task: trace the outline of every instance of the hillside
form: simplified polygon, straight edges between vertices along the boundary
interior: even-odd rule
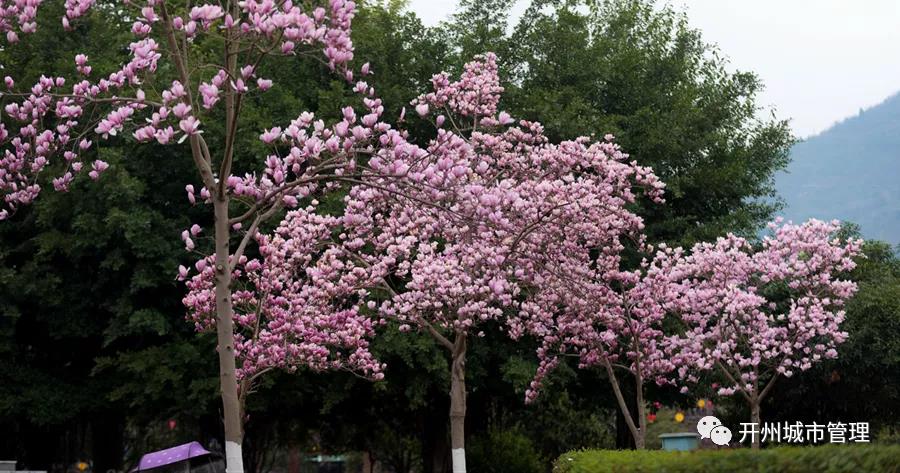
[[[788,219],[799,221],[810,218],[847,220],[859,224],[865,237],[900,244],[900,94],[896,94],[883,102],[835,125],[824,132],[795,145],[787,172],[776,175],[776,187],[787,204],[783,214]]]

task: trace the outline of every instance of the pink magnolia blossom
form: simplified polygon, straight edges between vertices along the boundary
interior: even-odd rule
[[[482,333],[484,324],[498,321],[514,339],[551,319],[566,275],[616,270],[623,237],[637,237],[643,225],[641,219],[625,208],[642,192],[660,201],[663,187],[649,169],[635,165],[612,141],[593,143],[584,138],[552,145],[539,124],[524,121],[483,131],[473,129],[484,116],[496,116],[500,91],[495,57],[489,53],[466,66],[467,71],[458,82],[439,82],[440,100],[427,93],[417,100],[421,105],[443,100],[447,110],[472,128],[462,133],[440,129],[424,148],[406,140],[406,133],[380,121],[385,106],[364,86],[356,87],[367,110],[359,117],[351,107],[343,108],[341,121],[330,125],[305,112],[286,126],[273,128],[259,137],[268,144],[281,137],[285,149],[267,156],[263,173],[228,177],[224,183],[231,194],[262,203],[278,196],[287,207],[323,188],[316,180],[304,181],[309,164],[343,155],[349,150],[368,150],[365,166],[350,158],[332,180],[351,184],[340,215],[319,215],[314,205],[292,210],[272,234],[259,234],[254,223],[246,234],[258,246],[260,258],[231,254],[240,377],[251,379],[270,369],[340,368],[379,378],[384,367],[369,354],[367,341],[381,321],[394,321],[404,330],[416,327],[450,348]],[[197,261],[184,302],[197,328],[208,329],[215,323],[215,274],[213,256]],[[610,258],[603,259],[600,271],[590,251],[604,247]],[[454,361],[463,358],[466,351],[453,350]]]
[[[179,122],[179,128],[187,135],[193,135],[199,133],[200,121],[193,116],[188,116]]]
[[[272,368],[285,368],[292,371],[302,366],[316,370],[347,369],[375,379],[382,379],[384,365],[376,360],[368,350],[368,339],[373,336],[377,321],[363,313],[367,310],[359,301],[358,288],[372,285],[363,272],[349,270],[341,260],[341,251],[337,247],[320,254],[319,247],[340,224],[340,218],[317,215],[315,206],[291,211],[271,236],[257,235],[260,258],[239,257],[234,266],[234,277],[241,283],[233,290],[236,330],[236,354],[241,363],[239,373],[240,378],[251,379]],[[215,325],[214,259],[208,257],[198,261],[196,273],[188,281],[189,294],[183,299],[198,330],[208,329]]]
[[[269,79],[258,78],[257,81],[257,86],[258,86],[260,90],[265,91],[272,87],[273,83],[273,81]]]
[[[819,360],[836,356],[835,349],[848,335],[839,328],[844,318],[844,302],[856,292],[856,284],[839,276],[855,267],[853,258],[860,253],[861,241],[838,242],[833,236],[838,227],[837,222],[810,221],[800,225],[772,226],[775,235],[765,238],[759,249],[743,238],[729,235],[712,243],[699,243],[684,260],[672,268],[672,277],[677,285],[677,297],[671,303],[688,327],[687,334],[672,340],[672,348],[683,365],[711,369],[721,365],[729,376],[730,387],[751,394],[760,392],[759,382],[777,375],[791,376],[794,371],[806,370]],[[681,369],[682,376],[690,380],[689,370]],[[736,325],[742,328],[740,332],[730,329]]]
[[[201,83],[198,89],[201,95],[203,102],[203,107],[208,110],[213,108],[218,101],[219,100],[220,90],[217,85],[208,83]]]
[[[101,173],[108,169],[109,165],[105,162],[101,160],[95,160],[92,164],[92,169],[89,173],[90,178],[94,180],[99,179]]]

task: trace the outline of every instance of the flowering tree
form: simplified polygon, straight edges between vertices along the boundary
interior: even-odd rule
[[[544,376],[562,354],[578,356],[580,368],[599,366],[605,369],[619,406],[638,449],[644,449],[647,419],[645,414],[644,387],[647,381],[653,381],[660,385],[669,383],[675,366],[665,351],[666,334],[663,330],[667,302],[670,298],[669,279],[672,266],[681,259],[682,251],[661,245],[652,262],[644,259],[639,268],[633,271],[610,269],[600,272],[595,268],[589,279],[579,284],[568,281],[561,281],[564,305],[557,310],[551,319],[538,320],[534,326],[542,337],[540,377]],[[619,371],[633,377],[635,387],[636,423],[620,386]],[[615,254],[616,265],[621,263]]]
[[[523,335],[532,318],[547,317],[557,294],[543,286],[554,275],[583,272],[593,264],[589,249],[605,247],[613,255],[621,234],[639,231],[641,220],[624,207],[637,198],[633,188],[641,185],[653,199],[660,199],[662,185],[648,169],[636,165],[611,142],[592,143],[584,138],[555,145],[547,141],[539,124],[515,120],[499,110],[500,88],[495,55],[487,54],[466,65],[460,80],[452,81],[444,73],[433,76],[434,91],[412,102],[418,115],[432,120],[438,132],[425,148],[414,148],[397,136],[391,136],[368,164],[387,176],[390,169],[405,173],[407,180],[388,180],[354,187],[347,198],[344,219],[343,249],[353,272],[366,275],[385,295],[384,301],[368,303],[385,317],[400,321],[402,331],[417,328],[428,333],[450,353],[451,441],[454,472],[465,472],[464,427],[466,408],[465,365],[468,344],[486,322],[498,320],[512,338]]]
[[[816,362],[837,356],[836,347],[847,339],[847,333],[839,329],[844,317],[843,305],[856,291],[855,283],[840,278],[839,272],[850,271],[855,265],[853,258],[860,254],[861,240],[841,241],[834,237],[839,223],[811,220],[801,225],[771,225],[775,235],[765,238],[758,248],[739,236],[729,235],[711,243],[696,244],[690,255],[673,266],[670,276],[673,294],[669,307],[679,314],[687,330],[681,335],[671,337],[667,342],[680,376],[685,381],[696,381],[695,369],[719,371],[729,382],[718,390],[721,395],[740,393],[750,406],[752,422],[759,424],[761,403],[781,376],[790,377],[794,372],[807,370]],[[753,446],[759,448],[759,439],[755,436]]]
[[[273,148],[259,172],[234,171],[235,142],[241,133],[242,105],[248,95],[262,93],[274,86],[271,80],[256,75],[261,64],[274,56],[324,55],[324,62],[351,82],[355,74],[347,66],[354,56],[349,30],[356,6],[349,0],[331,0],[321,7],[265,0],[198,4],[161,0],[116,3],[117,12],[133,19],[129,60],[115,71],[94,71],[87,56],[79,53],[74,59],[74,77],[41,77],[31,88],[19,89],[14,78],[5,77],[5,118],[0,126],[0,190],[3,196],[0,221],[37,198],[43,181],[50,180],[57,191],[66,191],[80,172],[96,180],[109,165],[95,157],[94,140],[128,135],[136,141],[172,144],[187,141],[201,184],[186,184],[187,199],[209,205],[215,220],[213,254],[197,261],[185,303],[198,328],[215,328],[217,334],[228,471],[241,472],[242,400],[254,377],[273,367],[346,368],[377,379],[382,367],[368,354],[366,338],[372,335],[373,326],[354,305],[360,301],[339,297],[330,284],[339,276],[328,268],[333,257],[319,246],[330,241],[336,220],[314,215],[315,203],[294,211],[272,236],[261,236],[258,230],[264,222],[340,186],[361,183],[376,173],[358,158],[370,156],[389,126],[380,120],[384,107],[364,81],[353,87],[363,98],[365,114],[358,118],[352,106],[344,109],[343,120],[331,126],[305,112],[285,127],[272,127],[259,137]],[[0,3],[0,29],[10,47],[37,29],[40,1],[16,0]],[[82,16],[110,14],[90,0],[67,0],[62,23],[68,30]],[[221,120],[225,132],[210,143],[204,133],[205,121]],[[193,250],[202,228],[196,224],[182,234],[187,250]],[[299,265],[312,265],[307,278],[294,278]],[[247,258],[249,245],[258,245],[258,257]],[[242,369],[236,370],[235,353],[242,355]],[[180,278],[189,278],[188,268],[180,268]],[[162,71],[175,71],[172,79],[164,79]],[[219,55],[208,55],[209,48],[218,48]],[[359,72],[369,74],[367,64]]]

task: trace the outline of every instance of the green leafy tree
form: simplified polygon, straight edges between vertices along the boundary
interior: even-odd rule
[[[786,121],[764,116],[757,100],[763,85],[753,72],[732,71],[727,60],[716,47],[704,41],[700,31],[691,27],[685,13],[652,0],[542,1],[534,1],[510,34],[506,34],[510,1],[464,3],[454,22],[442,27],[459,52],[477,48],[501,52],[508,73],[508,99],[505,105],[513,115],[541,121],[552,139],[613,133],[626,151],[649,166],[667,183],[666,206],[648,206],[643,210],[651,239],[686,245],[730,231],[753,236],[780,206],[773,192],[773,174],[786,165],[793,139]]]
[[[3,364],[12,368],[2,371],[0,383],[16,387],[0,397],[0,417],[13,420],[23,435],[6,437],[13,445],[3,445],[7,449],[27,451],[23,459],[31,468],[47,468],[54,457],[68,462],[92,457],[103,469],[121,467],[126,417],[142,427],[172,417],[200,417],[215,394],[215,367],[205,363],[214,347],[209,339],[198,345],[190,327],[184,322],[178,288],[170,268],[177,264],[178,241],[165,235],[177,235],[189,212],[185,205],[159,196],[181,195],[183,189],[173,189],[178,159],[161,150],[144,158],[158,162],[161,167],[151,173],[130,167],[117,148],[104,149],[104,157],[121,166],[98,186],[79,186],[84,198],[70,199],[58,194],[49,194],[23,217],[0,229],[0,266],[5,268],[0,276],[0,311],[3,315]],[[49,445],[50,452],[45,451],[46,439],[31,443],[28,431],[55,430],[75,424],[95,431],[106,428],[120,431],[118,445],[110,441],[78,445]]]

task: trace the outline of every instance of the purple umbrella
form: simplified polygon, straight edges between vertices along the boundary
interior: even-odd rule
[[[143,455],[139,463],[137,471],[142,471],[151,469],[174,463],[192,458],[209,454],[210,452],[204,448],[199,442],[194,441],[189,443],[150,453]]]

